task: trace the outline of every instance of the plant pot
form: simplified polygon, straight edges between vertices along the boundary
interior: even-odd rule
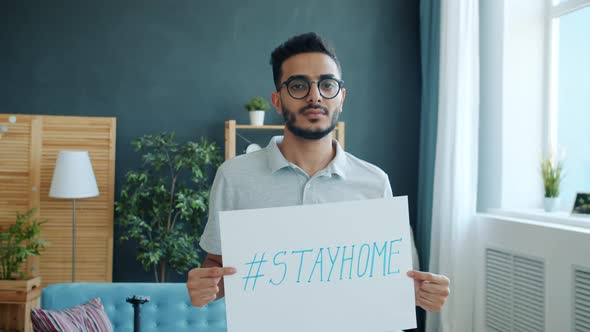
[[[264,123],[265,110],[255,110],[253,111],[249,111],[250,123],[255,126],[262,126]]]
[[[547,212],[554,212],[558,210],[560,201],[559,197],[545,197],[544,200],[544,210]]]
[[[0,330],[26,332],[33,332],[32,325],[30,318],[30,313],[32,308],[38,308],[40,305],[41,283],[41,277],[36,277],[28,280],[0,280]]]

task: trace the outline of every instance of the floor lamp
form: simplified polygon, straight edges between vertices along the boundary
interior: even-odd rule
[[[55,198],[72,199],[73,203],[72,216],[72,282],[75,282],[76,260],[75,248],[76,246],[76,199],[94,197],[99,195],[99,193],[89,156],[87,151],[60,151],[58,155],[50,189],[49,196]]]

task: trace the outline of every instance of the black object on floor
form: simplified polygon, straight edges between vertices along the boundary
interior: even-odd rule
[[[134,295],[130,298],[126,298],[126,302],[130,303],[133,305],[134,313],[134,332],[140,332],[141,330],[140,319],[140,314],[141,310],[140,306],[145,303],[150,301],[149,297],[147,297]]]

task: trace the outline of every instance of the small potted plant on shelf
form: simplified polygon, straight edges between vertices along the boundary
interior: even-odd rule
[[[249,113],[251,125],[260,126],[264,125],[264,118],[265,112],[269,110],[270,106],[268,102],[263,98],[258,96],[254,96],[244,106]]]
[[[552,212],[557,210],[559,205],[559,190],[560,184],[563,178],[563,164],[561,160],[553,160],[553,158],[544,159],[541,164],[542,177],[544,186],[544,208],[546,212]]]
[[[0,322],[0,329],[26,331],[31,331],[30,308],[38,307],[41,288],[41,277],[28,276],[23,270],[22,266],[29,256],[39,256],[41,251],[46,245],[46,241],[40,237],[42,221],[34,219],[35,209],[32,209],[23,214],[17,213],[16,222],[6,227],[0,227],[0,312],[12,313],[16,318],[7,322]]]

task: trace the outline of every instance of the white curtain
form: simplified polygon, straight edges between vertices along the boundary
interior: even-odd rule
[[[456,332],[473,331],[473,319],[475,275],[474,266],[475,255],[474,250],[475,225],[477,176],[479,93],[479,29],[478,0],[442,0],[441,5],[440,67],[438,125],[433,194],[432,227],[430,262],[430,272],[447,275],[451,280],[451,293],[443,310],[439,313],[427,315],[426,332],[451,331]]]

